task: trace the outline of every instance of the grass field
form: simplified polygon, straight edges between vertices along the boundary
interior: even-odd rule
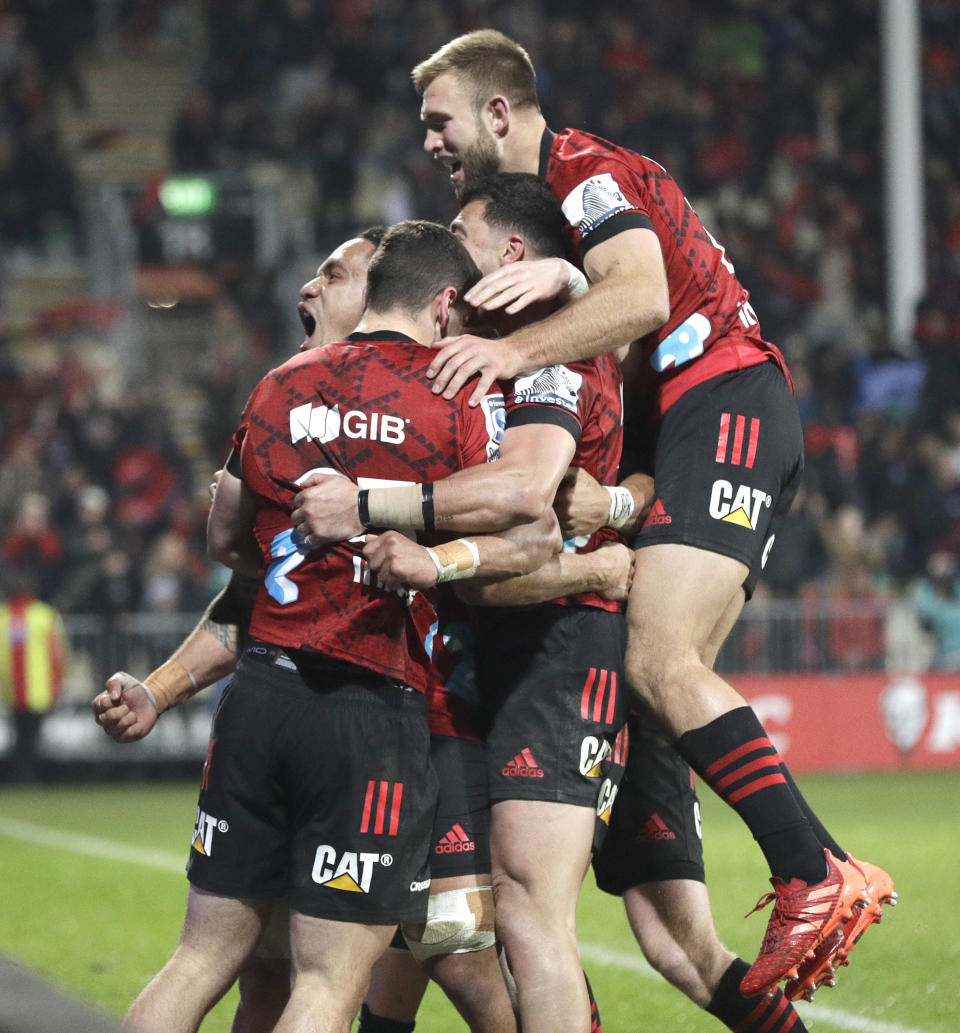
[[[182,870],[194,818],[195,785],[124,785],[113,788],[103,785],[0,789],[0,952],[33,968],[61,988],[118,1016],[170,953],[179,930],[187,885]],[[958,879],[960,773],[802,778],[807,797],[839,838],[859,855],[885,865],[895,877],[902,903],[864,937],[833,991],[826,989],[800,1011],[811,1030],[868,1033],[956,1033],[960,1028],[960,928],[955,901]],[[589,878],[580,903],[580,935],[585,965],[600,1003],[606,1033],[670,1030],[674,1033],[708,1033],[722,1028],[647,969],[626,925],[619,901],[599,893]],[[752,960],[763,934],[767,912],[742,919],[766,887],[766,871],[759,853],[736,817],[707,793],[703,801],[708,878],[718,927],[727,945]],[[466,1027],[441,995],[431,987],[417,1023],[418,1033],[449,1033]],[[230,994],[202,1025],[206,1033],[227,1033],[234,1001]]]

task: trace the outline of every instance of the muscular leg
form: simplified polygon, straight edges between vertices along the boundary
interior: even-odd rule
[[[275,1028],[275,1033],[347,1033],[358,1009],[374,964],[387,947],[396,927],[387,925],[364,925],[307,916],[294,911],[291,915],[291,952],[294,978],[290,999]]]
[[[629,681],[656,714],[686,760],[725,801],[736,809],[760,844],[773,874],[788,880],[796,875],[809,884],[818,882],[826,876],[823,848],[784,774],[781,761],[758,720],[739,693],[711,669],[717,653],[740,610],[747,567],[735,559],[682,544],[659,544],[638,550],[637,568],[628,604],[629,635],[626,664]],[[745,749],[750,755],[749,763],[740,764],[738,759]]]
[[[735,957],[719,941],[714,924],[706,885],[688,878],[646,883],[628,889],[622,897],[629,922],[645,957],[654,969],[701,1008],[707,1007],[721,977]]]
[[[179,942],[170,960],[136,998],[126,1016],[124,1024],[140,1033],[194,1033],[205,1015],[229,987],[260,936],[270,902],[242,900],[217,896],[191,886],[188,894],[186,914]]]
[[[428,974],[406,949],[389,948],[377,961],[373,967],[370,983],[365,998],[358,1033],[377,1033],[381,1030],[401,1031],[413,1029],[418,1009],[429,982]]]
[[[271,1033],[290,998],[290,958],[280,958],[251,956],[245,963],[238,976],[239,1000],[230,1033]]]
[[[746,998],[738,987],[749,966],[721,944],[714,925],[707,888],[704,883],[689,879],[675,879],[641,884],[630,888],[622,895],[630,924],[648,962],[673,985],[700,1007],[716,1017],[736,1033],[806,1033],[806,1028],[793,1007],[778,990],[773,997]]]
[[[728,634],[742,605],[742,583],[748,572],[744,563],[716,553],[679,544],[661,544],[637,550],[637,564],[628,604],[629,637],[626,658],[628,679],[647,703],[655,710],[672,740],[746,703],[737,691],[710,669],[720,645],[716,640],[724,625]]]
[[[271,904],[266,926],[255,951],[244,964],[238,976],[239,1000],[230,1033],[271,1033],[289,999],[291,979],[289,934],[289,901],[284,898],[275,900]]]
[[[592,808],[546,801],[502,800],[492,806],[491,850],[498,939],[503,943],[517,988],[523,1033],[586,1033],[590,1028],[590,1009],[577,946],[575,916],[577,897],[589,860],[595,816]]]

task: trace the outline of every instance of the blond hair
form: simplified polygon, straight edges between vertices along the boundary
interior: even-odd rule
[[[539,110],[534,67],[526,50],[510,38],[496,30],[482,29],[462,35],[450,41],[413,69],[412,78],[416,90],[422,95],[432,81],[443,74],[454,73],[469,90],[474,111],[479,111],[492,96],[502,93],[514,108],[532,106]]]

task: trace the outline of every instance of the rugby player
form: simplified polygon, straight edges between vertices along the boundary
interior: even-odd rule
[[[626,719],[621,667],[625,640],[621,605],[590,591],[542,606],[519,610],[487,608],[480,615],[479,677],[493,724],[487,736],[491,806],[491,843],[498,938],[503,942],[516,985],[523,1030],[590,1029],[590,1003],[581,973],[575,927],[576,902],[592,848],[597,798],[616,735]],[[521,469],[516,456],[529,448],[531,465],[552,463],[556,476],[546,488],[548,505],[563,470],[573,461],[612,483],[619,463],[622,433],[619,368],[611,356],[554,368],[515,381],[507,399],[507,426],[491,492],[509,491],[509,470]],[[563,254],[562,216],[547,187],[533,175],[500,178],[483,197],[465,205],[453,228],[488,268],[497,262],[498,245],[485,251],[483,243],[495,233],[483,218],[523,226],[526,234],[506,233],[503,240],[514,259]],[[554,426],[529,424],[528,410],[546,406],[554,410]],[[569,547],[588,554],[616,535],[606,531]],[[390,515],[371,511],[368,520],[377,525]],[[511,436],[525,433],[517,450]]]
[[[849,858],[807,806],[753,711],[710,664],[750,595],[773,539],[773,518],[787,509],[803,465],[802,436],[788,372],[779,351],[761,337],[758,320],[722,246],[706,231],[668,173],[651,160],[575,129],[552,134],[538,109],[533,68],[523,48],[499,33],[483,30],[455,39],[414,70],[414,83],[422,95],[427,150],[448,162],[455,187],[490,165],[503,170],[542,171],[561,204],[593,288],[575,304],[496,343],[464,336],[447,346],[434,364],[440,390],[453,392],[482,367],[474,396],[491,376],[509,377],[526,368],[596,354],[640,338],[649,409],[658,420],[655,465],[657,498],[637,542],[639,549],[628,614],[631,635],[626,667],[632,684],[657,714],[687,761],[741,816],[757,840],[772,871],[774,909],[760,953],[741,983],[746,994],[770,993],[782,979],[795,980],[809,951],[818,950],[826,967],[839,937],[848,951],[867,925],[879,918],[881,901],[893,899],[893,883],[881,868]],[[504,287],[498,280],[480,286],[469,300],[488,305]],[[446,513],[442,493],[435,511]]]
[[[142,1029],[192,1029],[226,985],[261,931],[265,910],[261,900],[290,890],[294,986],[277,1030],[291,1030],[309,1021],[318,1029],[347,1029],[373,962],[387,944],[397,920],[423,921],[429,880],[424,875],[435,779],[426,764],[427,730],[423,697],[429,664],[418,646],[403,598],[370,583],[359,543],[317,551],[297,543],[287,520],[296,477],[313,466],[361,476],[406,474],[486,459],[490,442],[483,414],[458,403],[432,407],[422,372],[429,358],[415,339],[432,340],[460,321],[458,298],[476,272],[459,243],[444,228],[418,222],[395,227],[386,238],[370,270],[366,313],[349,341],[291,361],[261,381],[250,402],[243,436],[242,482],[227,470],[220,481],[208,528],[211,554],[248,571],[267,566],[250,625],[256,642],[248,648],[219,706],[201,792],[198,829],[189,865],[191,888],[184,934],[172,960],[135,1002],[127,1021]],[[465,552],[477,562],[470,542],[459,542],[448,563],[455,568]],[[251,514],[256,520],[257,551],[247,541]]]
[[[107,678],[105,690],[92,700],[93,715],[106,733],[118,743],[134,742],[149,734],[163,709],[181,704],[200,690],[232,674],[245,644],[258,581],[233,572],[227,586],[213,599],[196,626],[171,656],[141,682],[123,670]],[[360,320],[367,267],[386,230],[384,226],[372,226],[340,244],[318,267],[315,275],[300,288],[299,315],[306,331],[300,352],[344,339]],[[289,999],[290,981],[289,946],[287,940],[287,901],[282,900],[271,917],[267,935],[239,972],[239,1000],[230,1033],[270,1033]],[[157,704],[152,703],[143,686],[150,690]]]
[[[714,925],[704,875],[698,804],[687,765],[659,734],[635,716],[631,720],[626,777],[617,790],[615,778],[604,778],[597,804],[600,851],[593,861],[599,887],[623,898],[631,925],[649,963],[697,1004],[732,1029],[802,1032],[806,1028],[781,992],[759,1002],[744,997],[738,986],[748,965],[721,945]],[[502,174],[465,191],[462,212],[452,225],[483,273],[538,254],[526,238],[531,213],[521,200],[535,189],[523,175]],[[535,573],[498,583],[461,582],[458,590],[473,602],[489,605],[529,605],[591,589],[596,572],[587,565],[610,551],[605,549],[583,554],[564,552]],[[397,551],[377,569],[389,583],[404,584],[407,571],[418,570],[409,538],[397,538]],[[582,511],[597,499],[584,499],[582,487],[562,489],[564,522],[580,521],[570,538],[589,536]],[[539,297],[566,284],[568,274],[560,269],[544,281],[543,263],[527,265],[526,297]],[[626,535],[634,531],[642,509],[621,529]],[[649,492],[640,475],[633,478],[635,492]],[[604,523],[611,503],[607,492],[602,510]],[[572,468],[579,477],[589,478],[581,468]]]
[[[479,373],[470,398],[475,404],[493,379],[603,353],[637,339],[643,378],[633,400],[656,423],[655,474],[658,495],[637,539],[637,564],[628,608],[629,638],[626,666],[631,685],[654,711],[685,760],[739,814],[756,838],[771,871],[774,907],[759,955],[741,983],[746,995],[771,993],[781,980],[799,980],[801,966],[813,951],[821,970],[802,974],[810,990],[827,977],[837,949],[848,951],[896,894],[886,871],[848,856],[806,803],[751,707],[710,665],[752,591],[775,535],[776,520],[790,504],[803,464],[802,435],[788,372],[780,352],[760,335],[758,320],[722,246],[709,234],[668,173],[658,163],[578,130],[550,131],[539,109],[533,65],[520,45],[491,29],[456,38],[418,66],[412,76],[422,99],[426,149],[448,165],[455,190],[494,170],[542,172],[563,207],[572,243],[579,251],[592,289],[572,304],[497,341],[464,334],[445,344],[428,371],[435,376],[434,389],[449,398]],[[453,531],[496,528],[509,508],[491,497],[487,472],[420,489],[430,502],[428,517]],[[512,304],[519,292],[512,270],[500,269],[467,296],[480,309]],[[404,527],[421,526],[414,489],[371,494],[365,501],[370,508],[409,513]],[[610,517],[620,522],[631,500],[612,491]]]

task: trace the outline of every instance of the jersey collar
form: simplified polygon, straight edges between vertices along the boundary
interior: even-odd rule
[[[556,135],[549,127],[545,127],[541,141],[538,175],[542,178],[546,177],[548,163],[553,143]]]
[[[405,334],[393,331],[384,330],[367,333],[361,332],[354,332],[348,335],[346,340],[353,342],[391,341],[408,342],[414,344],[419,344],[419,342]]]

